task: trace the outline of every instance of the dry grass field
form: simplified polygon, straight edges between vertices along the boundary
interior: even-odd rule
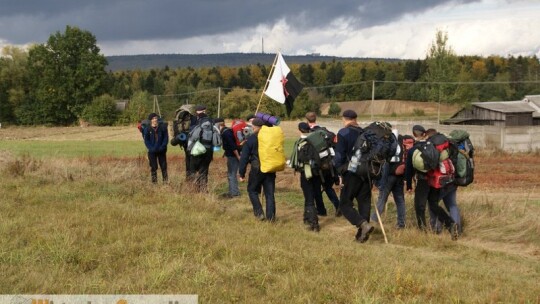
[[[476,158],[477,166],[475,184],[458,190],[458,201],[464,220],[464,235],[457,241],[451,241],[448,234],[426,234],[416,230],[411,196],[407,195],[407,228],[401,231],[395,230],[395,207],[391,201],[383,218],[389,241],[386,245],[379,228],[365,245],[354,242],[355,229],[344,219],[331,216],[321,218],[321,233],[308,232],[302,225],[303,200],[297,176],[289,169],[278,173],[276,197],[278,222],[271,224],[254,220],[243,183],[241,197],[230,200],[218,198],[226,188],[226,162],[217,152],[211,166],[210,194],[196,194],[184,180],[183,151],[171,146],[168,153],[170,181],[168,185],[151,185],[144,147],[135,127],[85,128],[0,128],[0,293],[7,294],[198,294],[202,303],[536,303],[540,302],[540,188],[540,157],[538,153],[508,154],[497,151],[479,151]],[[295,134],[294,122],[284,122],[283,126],[290,143]],[[331,215],[334,210],[326,200]],[[87,151],[76,150],[82,145]]]

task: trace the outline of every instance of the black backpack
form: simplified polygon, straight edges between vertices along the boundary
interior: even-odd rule
[[[353,156],[349,163],[348,171],[363,177],[368,176],[375,178],[380,177],[383,165],[391,159],[395,155],[398,143],[397,139],[392,132],[392,126],[386,122],[374,122],[363,129],[359,128],[355,128],[360,133],[353,147]]]

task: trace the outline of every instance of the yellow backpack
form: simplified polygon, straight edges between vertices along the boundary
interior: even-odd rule
[[[284,134],[281,128],[277,126],[270,127],[266,126],[262,126],[258,134],[258,151],[260,163],[260,170],[264,173],[283,171],[285,167],[286,160],[284,152]]]

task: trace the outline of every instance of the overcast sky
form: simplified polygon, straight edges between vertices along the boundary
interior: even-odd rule
[[[23,46],[33,43],[44,43],[52,33],[65,31],[66,25],[78,27],[95,34],[103,55],[163,54],[193,54],[241,52],[261,52],[264,37],[264,52],[273,53],[280,50],[286,55],[302,55],[312,53],[331,56],[356,57],[377,57],[411,59],[424,58],[437,30],[448,32],[450,47],[459,55],[536,55],[540,57],[540,0],[330,0],[191,0],[88,0],[84,1],[62,0],[0,0],[0,46],[9,45]]]

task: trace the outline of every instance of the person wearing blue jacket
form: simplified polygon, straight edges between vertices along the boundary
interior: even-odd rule
[[[148,157],[151,170],[151,177],[152,183],[157,183],[157,174],[158,164],[161,169],[164,184],[168,182],[167,163],[166,155],[168,142],[169,139],[168,134],[167,124],[159,122],[157,113],[151,113],[148,117],[150,124],[147,128],[144,129],[143,136],[145,145],[148,151]]]
[[[367,241],[374,228],[370,223],[371,201],[371,196],[372,180],[367,176],[360,176],[347,170],[353,155],[353,148],[357,139],[364,130],[357,124],[357,113],[352,110],[345,110],[342,114],[343,128],[338,131],[337,136],[337,141],[335,149],[334,164],[342,181],[342,187],[340,195],[340,209],[344,217],[353,225],[357,227],[356,241],[363,243]],[[353,200],[358,201],[358,210],[355,210]]]

